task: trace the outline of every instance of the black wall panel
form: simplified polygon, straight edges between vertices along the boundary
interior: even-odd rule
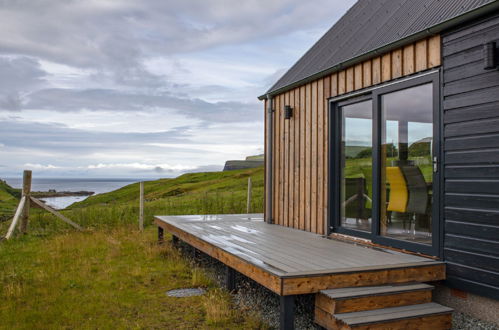
[[[499,42],[499,12],[487,18],[445,33],[442,38],[443,60],[444,162],[445,166],[444,205],[444,258],[448,263],[447,273],[449,285],[475,293],[499,299],[499,70],[484,70],[482,44],[493,41]]]

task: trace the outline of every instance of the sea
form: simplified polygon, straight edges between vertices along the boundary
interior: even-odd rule
[[[71,178],[32,178],[32,191],[47,191],[54,189],[57,191],[69,191],[73,192],[80,191],[91,191],[95,193],[94,195],[112,191],[133,183],[142,181],[144,179],[119,179]],[[84,200],[89,196],[66,196],[64,197],[58,197],[42,198],[46,203],[56,209],[63,209],[76,202]],[[22,188],[22,178],[6,178],[5,181],[11,186],[15,188]]]

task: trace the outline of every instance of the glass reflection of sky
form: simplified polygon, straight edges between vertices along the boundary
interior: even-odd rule
[[[371,146],[371,135],[372,123],[370,119],[356,118],[347,118],[345,119],[347,127],[356,129],[345,130],[345,140],[348,146]],[[408,126],[409,130],[409,145],[413,143],[432,136],[432,123],[423,123],[409,122]],[[386,141],[389,143],[398,144],[398,121],[387,121],[387,137]]]
[[[371,135],[372,123],[371,119],[355,118],[345,118],[346,125],[349,129],[345,131],[345,140],[348,146],[371,146]]]

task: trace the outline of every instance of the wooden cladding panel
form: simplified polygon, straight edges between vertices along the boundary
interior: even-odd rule
[[[367,87],[372,85],[372,63],[371,61],[367,61],[362,64],[362,71],[363,69],[362,76],[362,87]]]
[[[282,112],[276,109],[280,109],[280,98],[279,96],[275,98],[275,108],[276,108],[274,121],[276,128],[275,135],[274,139],[276,144],[275,152],[274,156],[275,156],[274,162],[275,164],[274,168],[275,168],[274,176],[276,184],[274,192],[274,199],[275,203],[274,205],[275,215],[274,219],[276,219],[279,224],[280,216],[280,208],[281,204],[279,201],[281,192],[280,190],[282,187],[282,181],[280,177],[283,172],[279,169],[281,156],[281,122],[280,118],[282,114]]]
[[[351,67],[346,70],[346,92],[351,92],[355,90],[355,86],[354,81],[355,83],[354,67]]]
[[[427,40],[424,40],[417,42],[415,46],[415,72],[425,70],[428,66]]]
[[[294,146],[294,161],[293,176],[292,180],[294,181],[293,200],[293,228],[299,228],[300,224],[300,187],[300,123],[300,112],[295,110],[294,110],[293,115],[296,116],[296,120],[294,122],[294,136],[293,140]],[[294,91],[295,102],[294,100],[295,109],[298,109],[300,105],[300,92],[297,88]]]
[[[377,57],[372,60],[372,85],[375,85],[381,83],[382,79],[381,64],[381,57]]]
[[[363,88],[363,65],[362,63],[357,65],[354,68],[354,89],[357,90]]]
[[[323,234],[324,230],[322,221],[323,217],[323,207],[324,185],[323,187],[324,175],[323,169],[324,165],[324,146],[325,142],[324,137],[324,125],[323,127],[324,119],[324,79],[320,79],[318,82],[318,86],[317,97],[318,101],[317,108],[318,106],[317,117],[317,198],[317,214],[315,219],[317,223],[316,227],[319,234]]]
[[[286,182],[283,186],[284,193],[283,198],[283,213],[284,211],[283,225],[289,226],[288,222],[289,212],[289,152],[290,148],[289,137],[289,120],[284,120],[284,149],[283,172],[283,182]],[[284,102],[283,106],[285,105],[289,105],[289,92],[284,93]]]
[[[345,94],[346,92],[346,72],[347,71],[343,70],[338,73],[338,89],[337,91],[338,95]]]
[[[384,82],[388,81],[392,79],[392,63],[391,58],[392,58],[390,53],[386,54],[381,57],[381,72],[382,80],[380,81]]]
[[[290,120],[286,120],[286,127],[287,131],[286,142],[286,151],[284,180],[288,183],[284,185],[285,189],[284,202],[287,207],[285,207],[285,211],[286,215],[284,219],[286,227],[292,227],[293,225],[292,221],[289,221],[293,214],[293,203],[292,198],[289,198],[291,194],[292,190],[291,179],[291,169],[293,164],[291,162],[291,151],[293,147],[291,143],[291,126]],[[292,101],[291,103],[291,93],[294,91],[290,91],[286,93],[286,105],[294,106]]]
[[[403,61],[402,54],[402,49],[399,49],[392,52],[391,59],[392,73],[391,71],[392,76],[390,77],[393,79],[401,77],[403,75],[402,68],[402,59]]]
[[[310,231],[312,230],[310,217],[311,211],[311,164],[312,160],[311,151],[311,131],[312,127],[311,108],[311,102],[312,86],[310,83],[305,86],[305,96],[306,100],[305,109],[306,116],[305,127],[305,133],[306,137],[305,150],[306,165],[305,172],[305,230]]]
[[[326,234],[326,228],[328,188],[328,157],[329,153],[328,144],[328,129],[329,125],[328,114],[328,100],[331,96],[331,91],[330,84],[331,86],[332,77],[326,77],[324,81],[323,110],[323,119],[322,123],[324,135],[323,138],[323,179],[322,186],[323,184],[322,197],[323,201],[322,208],[322,218],[318,220],[323,221],[320,227],[321,231],[318,233],[322,234]]]
[[[408,75],[412,74],[416,71],[415,70],[414,45],[410,45],[403,48],[403,75]]]
[[[436,36],[431,38],[429,38],[428,42],[429,44],[427,48],[428,52],[428,67],[435,67],[440,65],[441,63],[441,39],[439,35]]]
[[[317,146],[318,141],[317,137],[318,137],[317,131],[318,123],[318,95],[317,91],[319,82],[315,81],[312,83],[311,110],[312,123],[311,136],[312,134],[311,143],[311,209],[311,232],[318,232],[317,225],[317,186],[318,188],[317,172],[318,162],[317,164],[318,154]]]
[[[337,96],[338,94],[338,74],[335,73],[330,76],[330,96]]]
[[[306,205],[305,198],[306,200],[305,182],[306,164],[308,160],[306,158],[306,147],[305,149],[306,141],[306,132],[305,128],[306,124],[306,90],[305,86],[301,86],[300,88],[300,154],[300,196],[299,229],[305,230],[306,210]]]
[[[275,110],[274,121],[273,167],[274,171],[273,188],[273,219],[276,224],[297,228],[322,234],[326,232],[327,201],[328,153],[328,98],[375,85],[432,68],[441,64],[440,54],[440,36],[433,36],[358,64],[275,96],[273,105]],[[293,116],[288,121],[284,119],[284,105],[290,105],[293,109]]]

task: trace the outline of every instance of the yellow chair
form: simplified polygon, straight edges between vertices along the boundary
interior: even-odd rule
[[[386,179],[390,186],[389,199],[387,210],[390,211],[400,212],[404,213],[407,209],[409,194],[406,180],[399,166],[395,167],[386,167]]]

